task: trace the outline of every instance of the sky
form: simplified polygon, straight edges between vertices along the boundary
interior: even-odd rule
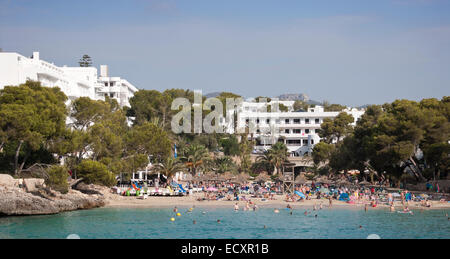
[[[33,51],[39,51],[42,59],[60,65],[76,66],[83,53],[90,55],[96,68],[103,64],[109,65],[110,75],[123,77],[140,89],[155,89],[159,91],[172,88],[199,89],[205,94],[213,92],[230,91],[247,97],[272,96],[289,93],[306,93],[312,100],[356,106],[367,104],[380,104],[398,99],[420,100],[424,98],[441,98],[450,94],[450,0],[212,0],[48,0],[0,0],[0,48],[30,57]]]

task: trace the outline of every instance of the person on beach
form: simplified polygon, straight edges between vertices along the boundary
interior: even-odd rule
[[[317,209],[317,207],[316,202],[313,207],[313,211],[316,211]]]
[[[332,205],[332,199],[330,195],[329,200],[329,206],[331,209]]]
[[[391,212],[395,212],[395,208],[393,204],[391,204],[390,209]]]
[[[365,212],[369,211],[368,210],[368,206],[369,205],[365,204]]]
[[[323,208],[322,201],[320,204],[320,210],[324,209]]]

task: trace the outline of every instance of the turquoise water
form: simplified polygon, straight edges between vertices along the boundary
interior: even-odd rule
[[[382,238],[450,238],[450,222],[445,215],[450,210],[432,210],[424,211],[416,210],[414,215],[391,213],[386,210],[370,210],[366,212],[360,209],[324,209],[305,216],[302,209],[294,210],[292,215],[285,209],[280,210],[280,214],[274,214],[273,209],[263,208],[255,212],[251,211],[242,211],[236,212],[229,208],[197,208],[191,213],[187,213],[187,209],[180,209],[182,217],[176,217],[173,212],[171,208],[157,209],[121,209],[104,208],[100,209],[69,212],[51,216],[11,217],[0,218],[0,238],[65,238],[71,234],[78,234],[82,239],[111,238],[123,238],[140,239],[145,238],[172,239],[198,239],[205,238],[209,239],[224,238],[260,239],[321,238],[351,238],[364,239],[371,234],[376,234]],[[170,221],[170,217],[175,217],[175,222]],[[193,219],[198,223],[193,225]],[[219,218],[221,223],[216,223]]]

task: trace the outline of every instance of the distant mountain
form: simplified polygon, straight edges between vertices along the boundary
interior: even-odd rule
[[[355,108],[360,109],[366,109],[367,107],[373,105],[371,104],[367,104],[363,105]]]
[[[305,94],[283,94],[277,97],[277,98],[282,101],[298,101],[296,100],[307,102],[311,99],[308,98],[310,97]]]
[[[222,93],[220,92],[215,92],[211,93],[204,95],[206,98],[214,98],[220,95]]]

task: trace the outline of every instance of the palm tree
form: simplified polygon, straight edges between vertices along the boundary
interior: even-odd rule
[[[282,165],[287,161],[289,155],[288,152],[286,145],[280,142],[278,142],[272,146],[271,149],[267,150],[259,157],[258,156],[258,161],[264,161],[268,163],[274,167],[276,171],[274,171],[274,175],[278,174],[281,170]]]
[[[223,157],[219,157],[214,159],[213,162],[213,168],[217,173],[222,174],[226,172],[236,172],[236,168],[237,169],[235,164],[231,158],[227,156]]]
[[[186,162],[186,166],[191,169],[192,174],[195,175],[197,171],[197,169],[203,166],[205,161],[209,158],[209,155],[208,151],[204,146],[200,145],[190,145],[185,148],[183,154],[184,152],[184,156],[181,158]]]
[[[176,173],[181,171],[185,168],[183,163],[178,159],[172,158],[174,157],[169,157],[161,163],[157,164],[153,167],[152,171],[156,173],[160,173],[166,176],[169,181],[170,182],[173,177]]]

